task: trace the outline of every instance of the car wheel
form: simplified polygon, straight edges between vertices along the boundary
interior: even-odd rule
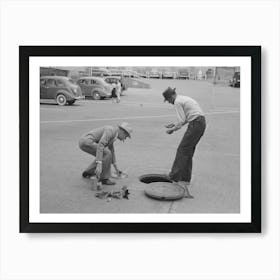
[[[69,106],[70,105],[73,105],[75,102],[75,100],[71,100],[73,101],[68,101]]]
[[[67,103],[66,97],[62,94],[58,94],[56,98],[56,101],[58,105],[63,106]]]
[[[92,94],[93,101],[94,100],[100,100],[101,98],[100,94],[96,91],[95,90]]]

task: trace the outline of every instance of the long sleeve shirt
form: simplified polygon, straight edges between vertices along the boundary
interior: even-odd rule
[[[97,146],[96,157],[96,161],[102,161],[103,157],[103,153],[105,148],[108,147],[112,154],[112,163],[116,163],[116,159],[114,147],[113,143],[114,143],[118,136],[118,127],[109,126],[105,126],[105,127],[98,128],[91,131],[84,135],[84,137],[91,139],[98,144]]]
[[[193,99],[189,97],[180,95],[177,95],[174,104],[177,116],[178,122],[176,126],[179,130],[183,125],[192,121],[199,116],[203,116],[204,114],[201,108],[197,102]]]

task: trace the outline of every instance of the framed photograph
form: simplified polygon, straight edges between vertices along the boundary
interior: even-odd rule
[[[48,232],[161,233],[261,232],[261,46],[19,46],[20,106],[20,233]]]

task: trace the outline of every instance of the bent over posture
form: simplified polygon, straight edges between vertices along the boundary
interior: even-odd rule
[[[123,142],[127,137],[131,138],[132,128],[125,122],[117,126],[106,126],[99,128],[94,129],[82,136],[79,142],[79,146],[83,151],[95,156],[94,160],[82,174],[83,177],[88,178],[95,175],[101,180],[102,184],[109,185],[113,185],[116,183],[110,180],[111,174],[111,165],[112,163],[118,175],[120,171],[117,166],[114,148],[114,142],[118,139]]]
[[[204,133],[206,125],[204,114],[201,108],[197,102],[193,99],[189,97],[180,95],[176,93],[175,89],[168,87],[163,93],[164,100],[174,105],[177,114],[178,122],[177,124],[171,123],[166,126],[167,130],[166,133],[171,134],[175,131],[180,129],[183,125],[188,124],[188,127],[178,147],[175,159],[169,176],[171,180],[177,182],[185,188],[185,193],[187,198],[192,198],[188,188],[190,185],[192,173],[192,160],[195,150],[197,144]]]

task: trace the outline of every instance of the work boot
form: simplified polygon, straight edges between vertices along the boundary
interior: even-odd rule
[[[90,172],[84,171],[82,174],[83,177],[85,178],[89,178],[93,175],[89,173]]]
[[[191,183],[189,182],[183,181],[179,181],[178,184],[179,185],[185,189],[185,193],[184,197],[187,198],[193,199],[195,197],[191,195],[189,189],[189,188],[191,185]]]
[[[109,179],[104,179],[101,181],[103,185],[114,185],[117,183],[113,181],[112,181]]]

